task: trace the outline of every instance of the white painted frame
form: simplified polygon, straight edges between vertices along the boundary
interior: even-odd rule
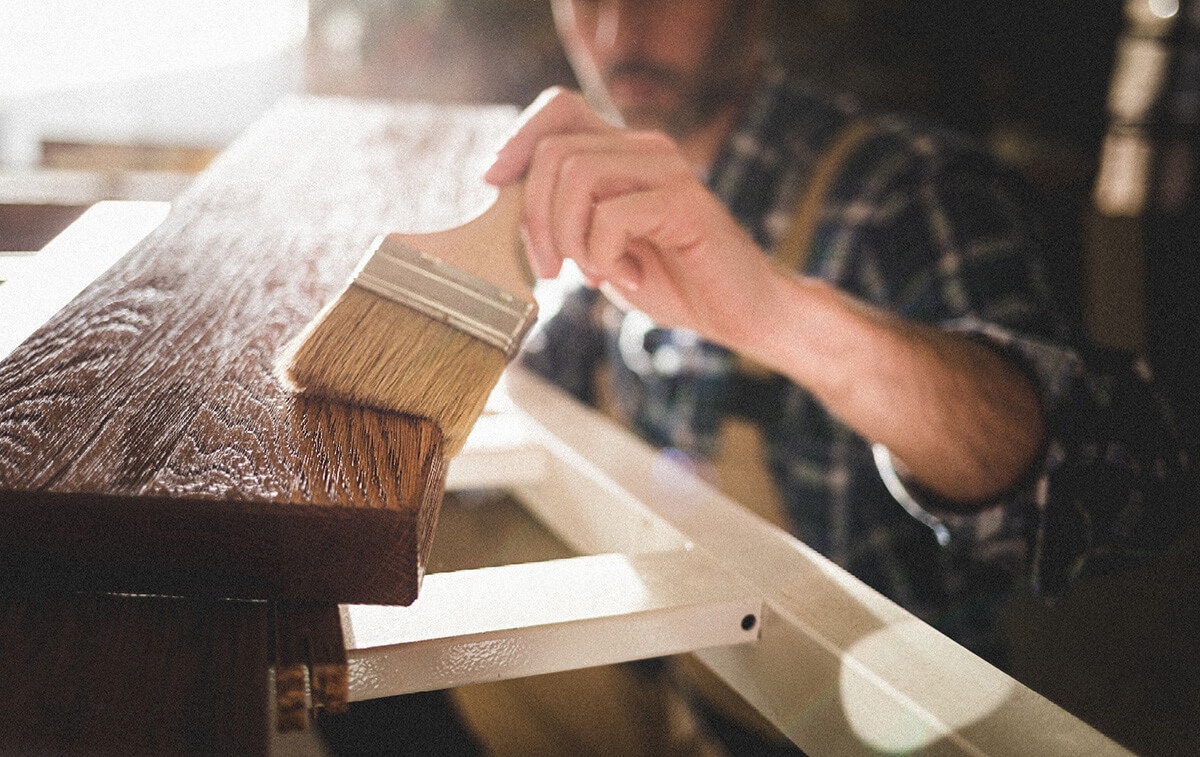
[[[506,489],[559,538],[583,555],[625,555],[633,563],[661,566],[682,555],[695,562],[697,584],[713,582],[696,595],[713,598],[741,586],[747,600],[762,602],[754,641],[694,647],[698,658],[810,755],[876,755],[882,753],[966,755],[1128,755],[1123,747],[928,626],[785,532],[754,515],[615,424],[522,369],[513,366],[499,389],[501,412],[483,418],[461,456],[451,463],[448,489],[490,487]],[[397,655],[365,676],[366,659],[379,660],[379,647],[364,647],[354,633],[362,610],[348,606],[346,618],[352,673],[352,699],[389,689],[415,690],[410,665]],[[619,625],[591,625],[587,643],[554,651],[559,670],[636,657]],[[516,645],[524,634],[542,644],[546,636],[542,625],[507,630]],[[509,599],[533,602],[540,589],[524,594],[515,580]],[[525,675],[523,667],[489,669],[488,676]],[[674,605],[667,622],[697,623]],[[438,676],[430,688],[453,684],[453,677]],[[440,578],[428,575],[421,600]],[[446,638],[442,652],[451,656],[456,642]],[[526,565],[488,570],[530,570]],[[556,571],[555,563],[541,563],[543,570]],[[627,617],[631,627],[638,622],[636,611]],[[579,583],[562,582],[563,592]],[[403,641],[390,651],[399,656]]]

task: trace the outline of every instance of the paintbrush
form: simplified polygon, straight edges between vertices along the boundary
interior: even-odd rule
[[[376,240],[341,293],[322,310],[290,344],[277,359],[276,372],[285,385],[296,391],[430,419],[441,428],[445,457],[457,454],[504,370],[537,316],[532,290],[533,277],[520,242],[519,230],[523,192],[520,183],[501,188],[495,202],[482,215],[459,227],[427,234],[389,234]]]

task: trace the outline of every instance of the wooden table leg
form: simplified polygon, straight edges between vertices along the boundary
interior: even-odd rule
[[[68,595],[0,599],[0,641],[4,660],[0,668],[0,708],[5,726],[0,731],[0,751],[7,753],[169,754],[267,754],[268,603],[134,596],[72,594]]]

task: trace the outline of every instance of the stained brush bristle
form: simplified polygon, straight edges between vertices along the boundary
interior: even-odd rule
[[[448,457],[458,453],[505,368],[508,359],[503,351],[458,329],[352,284],[319,314],[280,357],[275,368],[281,380],[296,391],[431,419],[440,427],[444,440],[444,454]]]

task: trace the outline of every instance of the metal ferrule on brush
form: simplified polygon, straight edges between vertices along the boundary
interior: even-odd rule
[[[373,293],[452,326],[499,349],[510,359],[516,354],[526,334],[536,319],[536,305],[486,281],[393,239],[381,236],[367,255],[351,282]]]

